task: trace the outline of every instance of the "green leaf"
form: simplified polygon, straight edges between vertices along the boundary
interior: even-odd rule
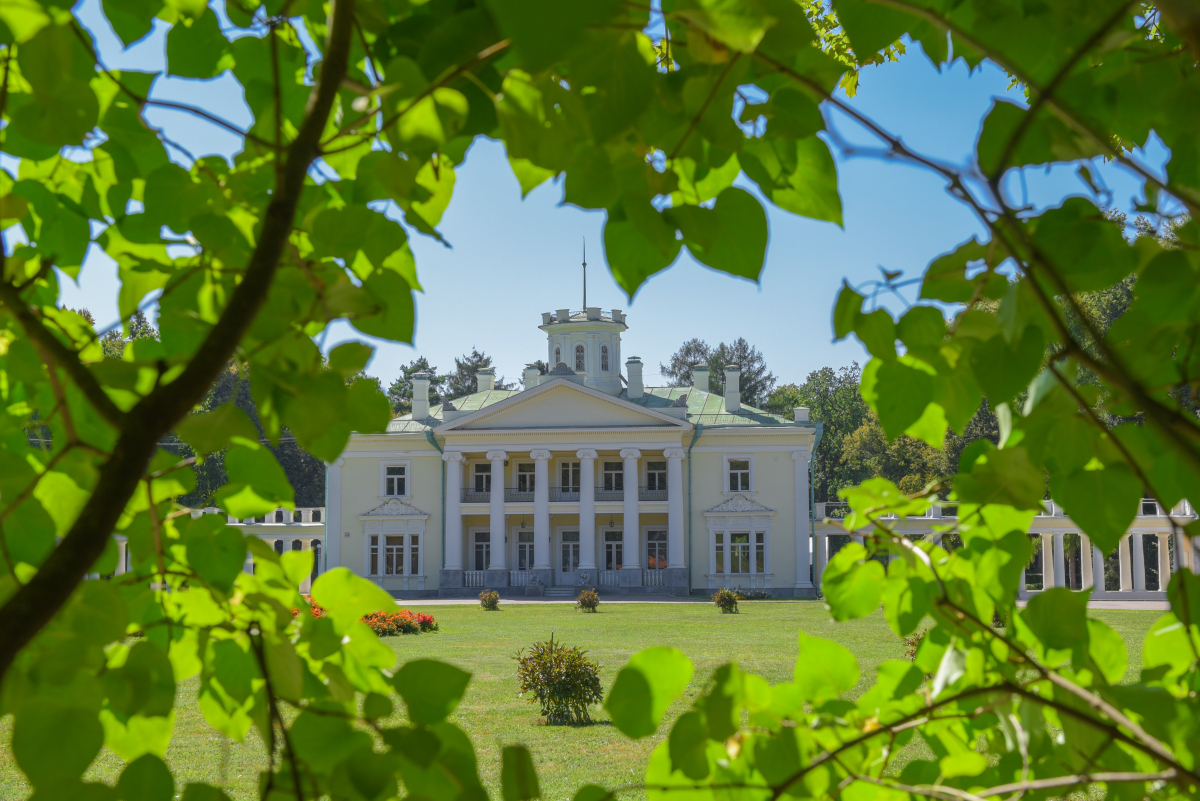
[[[229,42],[220,30],[217,14],[201,14],[189,25],[182,21],[177,22],[167,34],[167,70],[169,74],[187,78],[206,79],[219,74],[224,66],[232,66],[222,62],[229,51]]]
[[[1066,476],[1052,475],[1052,495],[1061,505],[1068,516],[1088,534],[1094,544],[1107,554],[1114,549],[1133,523],[1143,491],[1142,483],[1123,461],[1101,465],[1096,461]]]
[[[925,364],[906,356],[887,361],[874,357],[863,370],[861,382],[861,393],[865,401],[877,412],[882,427],[890,440],[898,437],[921,418],[927,406],[934,400],[935,384],[931,369]]]
[[[40,697],[27,701],[17,708],[13,724],[11,749],[17,764],[36,788],[46,788],[69,783],[81,776],[99,752],[104,742],[104,732],[95,712],[67,705],[62,702]]]
[[[1129,276],[1137,268],[1138,254],[1124,238],[1121,229],[1088,199],[1076,197],[1067,199],[1061,207],[1048,211],[1036,220],[1032,238],[1041,255],[1053,266],[1072,292],[1078,292],[1102,290]]]
[[[928,582],[911,574],[905,561],[896,558],[888,567],[888,576],[881,598],[889,626],[898,636],[905,637],[914,632],[929,610],[932,590]]]
[[[162,8],[162,0],[102,0],[103,11],[116,33],[126,47],[147,35],[152,28],[155,16]]]
[[[501,780],[501,796],[504,801],[529,801],[541,796],[536,770],[528,750],[523,746],[507,746],[502,749]]]
[[[848,649],[836,642],[799,633],[799,656],[795,666],[794,681],[803,697],[812,702],[832,699],[856,686],[860,675],[857,663],[853,655]]]
[[[889,312],[883,309],[877,309],[873,312],[858,315],[855,327],[855,332],[859,339],[872,355],[887,360],[895,358],[896,352],[895,344],[896,334],[895,324]]]
[[[992,406],[1011,401],[1034,377],[1041,366],[1045,349],[1044,338],[1040,327],[1030,326],[1025,328],[1019,341],[1010,344],[1002,334],[998,334],[972,349],[969,358],[976,379]]]
[[[1087,644],[1089,633],[1087,621],[1087,603],[1090,593],[1073,591],[1062,587],[1044,590],[1031,598],[1020,616],[1047,649],[1070,650]]]
[[[881,710],[894,701],[900,701],[915,691],[924,682],[924,672],[912,662],[891,660],[880,663],[876,670],[876,681],[874,686],[858,700],[857,706],[864,714],[878,716]]]
[[[129,764],[121,774],[116,787],[123,801],[173,801],[175,787],[174,780],[170,771],[160,758],[152,754],[145,754]]]
[[[618,674],[604,704],[616,727],[629,738],[638,739],[651,735],[656,731],[668,706],[685,690],[692,677],[694,669],[692,662],[679,650],[666,647],[656,647],[643,650],[634,655]]]
[[[226,453],[224,461],[229,483],[216,494],[216,503],[235,518],[246,518],[264,514],[280,506],[291,506],[294,501],[294,493],[285,473],[272,453],[267,448],[235,446]]]
[[[653,209],[647,199],[626,198],[619,209],[614,209],[605,224],[603,237],[605,258],[619,284],[631,298],[648,277],[672,264],[678,255],[681,243],[676,239],[673,227],[668,225],[661,214]]]
[[[341,626],[355,622],[368,613],[379,611],[393,612],[396,607],[395,599],[376,584],[358,576],[345,567],[337,567],[320,575],[312,585],[312,599],[325,609],[328,616]]]
[[[668,747],[672,769],[682,772],[687,778],[698,781],[707,777],[710,772],[707,756],[708,730],[703,715],[697,711],[689,711],[680,716],[671,730],[668,739]]]
[[[961,502],[981,504],[1003,504],[1019,509],[1041,511],[1044,492],[1044,479],[1042,473],[1030,461],[1026,450],[1022,447],[998,449],[988,441],[980,440],[972,444],[973,450],[965,451],[960,461],[960,471],[954,478],[954,492]]]
[[[193,414],[185,418],[175,428],[177,435],[191,446],[197,454],[203,456],[220,451],[232,441],[257,444],[260,435],[246,413],[232,402],[228,401],[209,412]]]
[[[805,217],[832,222],[841,226],[843,221],[841,200],[838,191],[836,166],[825,142],[815,135],[797,140],[764,138],[746,140],[739,160],[745,172],[771,201],[783,209]]]
[[[772,138],[783,139],[803,139],[814,135],[824,129],[824,120],[817,105],[810,96],[794,87],[785,85],[773,93],[767,103],[761,106],[746,107],[764,115],[767,120],[767,130]]]
[[[1089,618],[1087,622],[1088,636],[1088,654],[1099,669],[1105,680],[1110,684],[1116,684],[1122,680],[1128,667],[1127,649],[1124,640],[1119,633],[1102,621]]]
[[[861,618],[877,610],[881,600],[885,577],[884,567],[878,561],[868,560],[865,548],[856,542],[851,542],[842,547],[828,563],[822,575],[822,589],[833,618],[839,621]]]
[[[600,0],[596,2],[562,3],[555,0],[488,0],[487,4],[505,36],[512,40],[514,49],[522,57],[522,65],[532,73],[551,65],[566,55],[585,35],[589,26],[603,24],[613,16],[619,7],[617,0]]]
[[[523,200],[533,190],[555,175],[555,171],[537,166],[527,159],[510,157],[509,162],[514,174],[517,178],[520,186]]]
[[[470,673],[440,661],[424,659],[409,661],[394,675],[393,684],[407,706],[409,719],[415,724],[432,726],[440,723],[450,715],[462,700],[471,677]]]
[[[1172,611],[1179,620],[1190,626],[1200,626],[1200,575],[1188,570],[1178,570],[1170,578],[1167,590]]]
[[[767,31],[776,20],[768,14],[757,0],[681,0],[676,7],[675,15],[686,20],[718,41],[722,42],[732,49],[749,54],[755,50]]]
[[[856,291],[844,280],[835,305],[833,316],[833,321],[835,338],[839,340],[844,338],[854,331],[858,320],[865,297]]]
[[[221,789],[207,784],[197,783],[189,783],[185,788],[180,801],[231,801],[229,797]]]
[[[854,51],[860,63],[868,63],[871,56],[899,40],[916,20],[904,12],[885,6],[878,6],[863,0],[838,0],[833,5],[833,9],[849,37]]]
[[[933,306],[914,306],[903,315],[896,325],[896,334],[904,344],[909,354],[918,355],[937,353],[945,341],[947,332],[946,320],[941,311]]]
[[[749,193],[739,188],[731,187],[721,192],[711,210],[689,205],[669,212],[670,218],[679,222],[685,243],[694,257],[707,266],[737,276],[757,281],[765,264],[768,230],[766,215],[760,203]]]

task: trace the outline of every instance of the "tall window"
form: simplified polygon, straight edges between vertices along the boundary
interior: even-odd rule
[[[483,493],[490,492],[491,486],[491,464],[477,464],[474,469],[474,491],[478,493]]]
[[[600,350],[601,360],[601,371],[609,371],[610,369],[609,349],[607,345],[602,345]]]
[[[310,579],[314,580],[318,577],[321,565],[321,540],[313,539],[310,544],[310,548],[313,554],[313,566]]]
[[[729,569],[729,573],[750,573],[750,535],[746,533],[731,533],[729,536],[730,540]]]
[[[623,462],[605,462],[603,473],[603,489],[611,491],[623,489],[623,471],[624,467]]]
[[[579,556],[580,538],[578,530],[571,532],[563,532],[561,546],[561,570],[565,573],[577,571],[579,564]]]
[[[750,491],[750,464],[749,460],[741,459],[731,459],[728,463],[728,481],[729,491],[733,492],[746,491]]]
[[[534,492],[535,465],[526,463],[517,465],[517,484],[516,489],[520,492]]]
[[[368,569],[369,575],[379,575],[379,535],[371,535],[369,538],[369,565]]]
[[[646,565],[648,569],[665,569],[667,565],[667,531],[647,531],[647,554]]]
[[[406,488],[406,465],[389,465],[385,467],[385,496],[402,496],[407,495]]]
[[[585,347],[581,344],[575,345],[575,366],[574,368],[576,372],[582,372],[586,371],[585,358]]]
[[[581,469],[579,462],[563,462],[561,465],[561,476],[560,485],[563,491],[570,492],[580,492]]]
[[[404,566],[404,549],[405,539],[403,535],[385,537],[384,558],[384,575],[402,575]]]
[[[714,534],[715,542],[715,573],[720,574],[725,573],[725,559],[724,561],[725,552],[724,533],[718,532]]]
[[[474,569],[479,571],[489,569],[490,567],[490,532],[479,532],[474,535]]]
[[[618,531],[606,531],[604,537],[604,543],[605,549],[604,558],[605,570],[617,570],[622,568],[622,532]]]
[[[554,352],[554,365],[551,365],[551,369],[558,364],[562,362],[562,358],[561,347],[556,346]]]
[[[534,533],[530,531],[520,531],[518,535],[517,569],[523,571],[531,569],[534,562]]]
[[[765,573],[765,532],[755,532],[755,572],[760,573]]]
[[[664,492],[667,488],[666,461],[652,461],[647,463],[647,489],[653,491],[660,490]]]

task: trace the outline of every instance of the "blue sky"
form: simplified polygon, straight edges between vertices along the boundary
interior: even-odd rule
[[[925,170],[875,157],[836,155],[845,227],[804,219],[768,206],[770,236],[766,266],[758,284],[711,271],[683,254],[672,267],[652,277],[630,302],[609,275],[601,244],[604,214],[562,205],[562,183],[545,183],[523,200],[499,142],[478,140],[459,169],[453,199],[439,228],[452,247],[409,231],[424,291],[416,295],[417,327],[413,346],[380,342],[367,371],[390,383],[402,364],[422,354],[443,372],[453,367],[453,358],[475,346],[493,357],[500,373],[515,382],[524,364],[545,355],[540,312],[581,305],[580,242],[588,240],[588,304],[626,310],[629,325],[622,351],[643,358],[647,385],[659,384],[659,367],[684,340],[697,336],[713,344],[742,336],[761,350],[780,383],[799,382],[813,369],[865,361],[865,352],[856,341],[832,342],[831,309],[843,278],[856,285],[879,277],[880,267],[917,277],[931,259],[983,230],[967,208],[946,193],[943,181]],[[864,70],[853,106],[897,134],[910,148],[961,165],[969,160],[981,122],[996,97],[1022,100],[1001,71],[985,67],[970,73],[962,62],[938,72],[914,45],[900,61]],[[236,82],[229,75],[204,82],[159,78],[152,94],[200,105],[240,126],[250,120]],[[100,0],[85,0],[76,11],[97,37],[100,53],[110,67],[162,70],[165,25],[126,51],[96,13]],[[92,254],[76,286],[64,277],[63,302],[72,307],[88,306],[102,326],[117,319],[115,270],[103,255]],[[186,114],[152,108],[147,118],[196,155],[232,153],[238,146],[236,136]],[[1035,206],[1055,205],[1068,195],[1087,192],[1072,168],[1026,170],[1024,191],[1016,175],[1008,183]],[[1131,211],[1139,185],[1119,167],[1100,162],[1095,168],[1112,191],[1113,206]],[[826,118],[845,142],[870,148],[879,144],[838,111],[826,107]],[[330,329],[325,348],[363,336],[341,322]],[[1153,146],[1143,157],[1146,164],[1161,165],[1169,154]]]

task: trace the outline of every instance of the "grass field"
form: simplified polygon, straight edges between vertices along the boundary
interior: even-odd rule
[[[386,638],[402,661],[414,658],[441,658],[473,673],[472,683],[454,719],[474,740],[483,774],[491,790],[497,790],[500,747],[519,742],[529,746],[538,768],[544,799],[569,799],[578,786],[589,781],[612,786],[639,782],[649,754],[675,719],[702,690],[716,667],[731,660],[774,683],[790,680],[797,652],[797,631],[841,641],[857,656],[863,678],[850,695],[857,696],[872,683],[877,663],[902,657],[903,646],[885,624],[882,613],[848,623],[833,623],[821,604],[809,602],[744,602],[738,615],[722,615],[710,604],[602,604],[598,614],[582,614],[567,604],[508,605],[490,613],[471,606],[420,607],[438,617],[441,632]],[[636,651],[656,644],[681,648],[696,664],[695,676],[685,696],[669,712],[659,735],[636,743],[625,739],[610,723],[602,708],[593,708],[595,725],[575,728],[543,726],[536,707],[517,697],[513,653],[536,640],[548,638],[553,631],[555,639],[586,648],[601,667],[601,680],[607,691],[620,667]],[[219,784],[235,799],[254,798],[258,770],[264,763],[264,750],[253,731],[243,744],[231,743],[206,725],[194,701],[197,681],[192,679],[180,686],[175,736],[167,756],[178,781],[204,781]],[[1160,612],[1096,611],[1092,613],[1121,632],[1129,648],[1130,677],[1140,671],[1141,639]],[[0,799],[26,798],[30,791],[13,762],[10,751],[11,717],[0,721]],[[121,769],[120,759],[104,751],[89,771],[90,778],[113,782]]]

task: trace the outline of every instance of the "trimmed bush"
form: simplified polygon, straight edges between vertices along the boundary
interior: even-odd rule
[[[488,611],[497,611],[499,607],[499,593],[494,590],[486,589],[478,595],[481,608]]]
[[[577,599],[576,607],[582,611],[587,612],[595,613],[600,603],[600,599],[595,589],[586,589],[581,591]]]
[[[412,612],[403,608],[395,612],[376,612],[368,614],[361,619],[379,636],[389,636],[438,631],[439,627],[433,615]],[[325,610],[308,596],[302,596],[310,605],[310,614],[315,618],[325,617]],[[300,613],[298,609],[292,609],[294,617]]]
[[[730,614],[738,612],[738,594],[729,589],[721,589],[714,593],[711,597],[716,606],[720,609],[722,613]]]
[[[549,641],[534,644],[527,655],[523,649],[513,657],[518,663],[519,698],[530,694],[529,702],[538,701],[547,723],[554,725],[571,725],[591,723],[588,706],[601,703],[603,697],[597,664],[586,658],[586,651],[554,642],[553,635]]]

